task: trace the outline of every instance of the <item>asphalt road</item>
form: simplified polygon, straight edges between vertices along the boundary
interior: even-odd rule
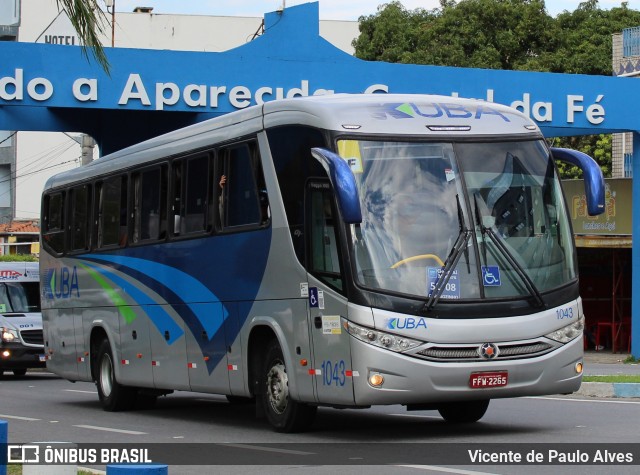
[[[155,409],[118,413],[106,413],[100,407],[94,385],[87,383],[72,384],[46,372],[35,372],[19,379],[7,374],[0,382],[0,419],[9,423],[9,444],[46,441],[69,442],[84,444],[125,444],[129,447],[141,447],[145,444],[164,444],[151,449],[163,448],[160,458],[192,453],[198,463],[207,463],[208,467],[171,464],[170,474],[280,474],[284,473],[325,474],[372,474],[457,473],[469,475],[482,474],[554,474],[558,473],[601,474],[636,474],[640,463],[640,446],[637,442],[640,400],[584,399],[573,397],[524,398],[492,401],[487,414],[479,423],[466,426],[447,425],[435,411],[408,412],[401,406],[377,407],[365,410],[341,410],[322,407],[311,430],[302,434],[277,434],[262,420],[256,420],[251,406],[231,405],[222,397],[197,393],[177,393],[159,400]],[[633,464],[595,465],[574,465],[567,463],[524,465],[518,462],[506,465],[472,464],[469,449],[502,455],[510,450],[524,454],[533,450],[548,456],[551,449],[568,459],[578,450],[599,449],[613,451],[632,452]],[[104,465],[95,464],[95,468],[104,469]]]

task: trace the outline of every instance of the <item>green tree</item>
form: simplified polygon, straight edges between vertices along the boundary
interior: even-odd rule
[[[411,11],[406,10],[400,2],[394,0],[393,2],[380,6],[377,13],[369,17],[360,17],[359,22],[360,36],[353,41],[357,57],[367,60],[383,61],[395,63],[414,63],[412,56],[418,47],[418,40],[425,25],[429,25],[434,19],[434,15],[422,9]]]
[[[501,69],[525,69],[523,65],[552,47],[555,39],[553,19],[546,14],[544,0],[463,0],[457,3],[449,0],[442,0],[439,8],[428,12],[422,9],[408,11],[397,1],[381,6],[376,14],[360,18],[360,35],[353,43],[357,58],[393,62]]]
[[[640,25],[640,11],[630,10],[624,2],[622,6],[604,10],[598,9],[598,0],[589,0],[581,4],[574,12],[566,11],[557,16],[555,22],[560,33],[559,42],[556,48],[549,50],[542,61],[546,62],[546,70],[554,72],[599,75],[612,75],[611,57],[612,45],[612,35],[621,31],[626,28]]]
[[[87,48],[89,48],[92,55],[107,73],[109,73],[110,67],[109,63],[100,40],[100,34],[103,33],[106,20],[105,14],[99,7],[96,0],[56,0],[58,8],[62,10],[66,13],[79,37],[82,47],[83,54],[88,58]]]

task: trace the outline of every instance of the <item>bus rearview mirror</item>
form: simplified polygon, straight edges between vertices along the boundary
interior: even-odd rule
[[[320,148],[313,148],[311,151],[313,157],[319,161],[327,172],[336,197],[341,214],[345,223],[350,224],[362,223],[362,216],[358,191],[353,173],[348,163],[340,156],[328,150]]]
[[[604,187],[604,179],[601,168],[595,160],[586,154],[580,151],[562,148],[550,148],[554,159],[579,167],[583,172],[586,199],[588,214],[592,216],[598,215],[603,213],[605,208]]]

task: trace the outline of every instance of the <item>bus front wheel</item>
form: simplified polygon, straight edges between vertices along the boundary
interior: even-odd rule
[[[116,381],[114,366],[114,360],[108,339],[103,339],[98,347],[95,376],[97,389],[100,401],[104,410],[112,412],[130,409],[134,406],[136,399],[136,393],[135,389],[120,384]]]
[[[438,407],[438,411],[445,421],[451,423],[474,423],[481,419],[484,415],[489,405],[490,400],[482,400],[478,401],[461,401],[443,404]]]
[[[282,351],[278,341],[274,339],[268,344],[266,352],[265,363],[261,372],[260,389],[260,397],[267,420],[277,432],[298,432],[307,428],[312,423],[316,413],[317,407],[292,400],[289,392],[288,375]]]

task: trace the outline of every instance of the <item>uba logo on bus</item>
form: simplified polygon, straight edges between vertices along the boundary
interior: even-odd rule
[[[395,330],[400,329],[412,330],[421,328],[426,329],[427,325],[424,318],[417,318],[409,317],[407,318],[396,318],[388,319],[386,325],[387,329]]]
[[[78,281],[77,269],[74,265],[73,268],[65,267],[47,269],[44,274],[44,279],[42,283],[43,296],[47,299],[52,300],[67,299],[69,298],[80,297],[80,293]]]
[[[389,117],[397,119],[401,119],[421,117],[428,118],[467,119],[477,120],[487,115],[497,116],[506,122],[510,122],[509,118],[498,110],[486,104],[475,104],[471,106],[451,103],[442,103],[432,102],[423,104],[409,103],[388,103],[377,106],[373,112],[373,118],[380,119],[385,119]]]

